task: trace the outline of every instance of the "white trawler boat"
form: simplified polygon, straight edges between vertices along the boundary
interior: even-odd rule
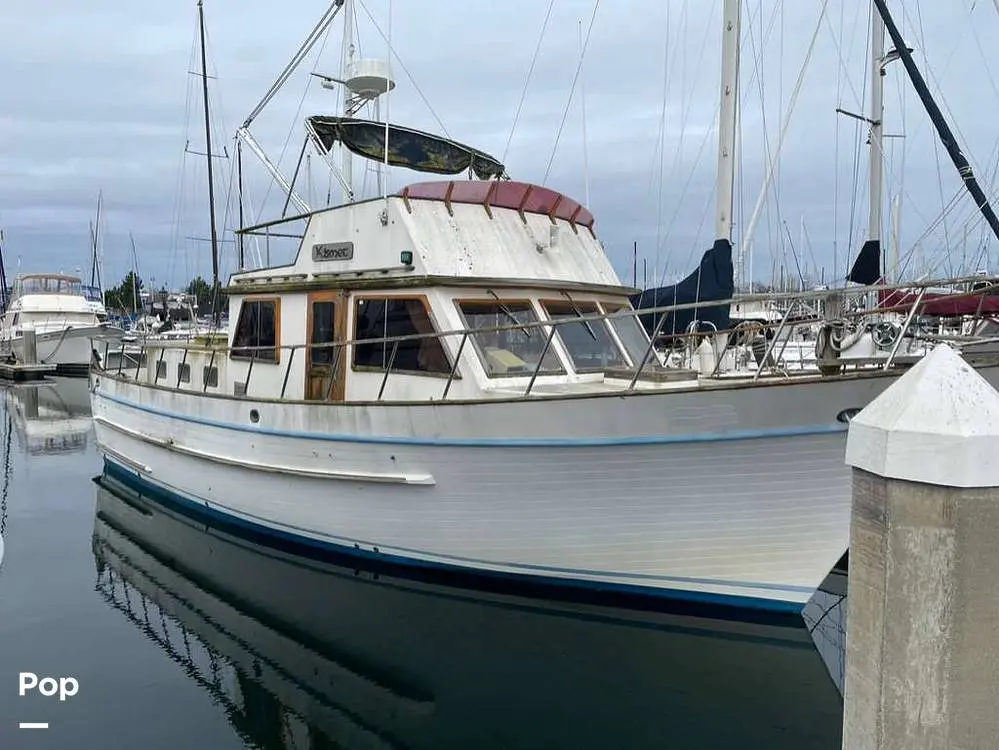
[[[800,608],[845,550],[848,536],[850,474],[842,461],[848,413],[865,405],[894,379],[897,371],[714,382],[651,365],[635,370],[648,355],[648,338],[630,311],[629,288],[621,286],[593,232],[591,215],[573,199],[544,188],[517,182],[456,181],[415,184],[393,195],[311,214],[300,253],[292,265],[235,274],[228,288],[232,328],[227,345],[150,344],[144,369],[92,373],[92,403],[96,434],[108,471],[124,481],[165,491],[175,500],[274,536],[395,561],[757,604]]]
[[[276,539],[397,564],[726,605],[798,611],[848,548],[851,478],[843,459],[848,418],[891,384],[900,370],[827,368],[825,374],[705,377],[661,367],[629,301],[636,290],[622,286],[594,232],[594,216],[574,199],[545,187],[500,179],[504,167],[482,152],[428,134],[349,117],[312,117],[306,130],[328,157],[336,142],[362,155],[440,174],[472,171],[481,179],[414,184],[385,197],[314,211],[241,231],[280,235],[282,222],[306,221],[296,259],[288,265],[233,273],[227,288],[231,325],[226,341],[147,342],[142,365],[92,370],[91,395],[96,437],[108,474],[140,490]],[[732,156],[735,138],[733,46],[738,35],[738,2],[727,0],[716,256],[731,259]],[[996,383],[996,367],[982,370]]]
[[[48,364],[56,364],[58,370],[69,374],[86,370],[89,366],[94,344],[112,343],[120,339],[122,331],[105,323],[84,293],[82,282],[78,277],[60,274],[22,274],[15,279],[11,297],[0,321],[0,349],[19,362],[24,360],[23,337],[25,329],[34,329],[37,362]]]

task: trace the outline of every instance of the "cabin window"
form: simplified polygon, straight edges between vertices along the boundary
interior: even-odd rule
[[[277,362],[279,358],[278,339],[279,315],[279,299],[247,299],[242,304],[234,336],[231,357],[235,359],[249,359],[254,358],[258,361]]]
[[[185,363],[181,364],[178,364],[178,383],[189,383],[191,379],[191,368],[190,364]]]
[[[359,298],[355,304],[354,339],[358,341],[436,333],[425,302],[422,298],[392,298]],[[422,338],[399,341],[394,359],[392,359],[393,342],[358,343],[353,346],[353,364],[355,368],[387,369],[391,359],[393,371],[424,373],[450,373],[451,367],[438,336],[429,336]]]
[[[591,372],[628,365],[623,353],[614,340],[605,321],[599,320],[579,321],[565,322],[558,326],[557,333],[568,353],[577,372]],[[558,321],[572,321],[586,315],[601,314],[595,302],[576,302],[559,300],[542,302],[548,318]]]
[[[209,367],[205,366],[203,369],[203,381],[206,387],[218,387],[218,368],[214,366]]]
[[[650,341],[648,336],[637,315],[623,315],[606,321],[614,330],[632,362],[632,366],[637,367],[646,355]],[[603,307],[609,313],[621,312],[630,309],[626,306],[609,304],[604,303]],[[658,366],[658,360],[654,353],[649,353],[646,365]]]
[[[155,381],[162,379],[166,379],[167,375],[167,363],[159,359],[156,363],[156,368]]]
[[[506,327],[536,323],[538,319],[530,302],[523,300],[518,301],[466,300],[457,304],[468,328],[478,331],[471,336],[483,362],[487,375],[491,377],[501,377],[529,375],[537,371],[541,374],[555,374],[564,372],[557,356],[550,346],[542,361],[541,355],[547,341],[548,333],[543,327],[536,326],[528,328]],[[504,330],[479,330],[500,327]]]

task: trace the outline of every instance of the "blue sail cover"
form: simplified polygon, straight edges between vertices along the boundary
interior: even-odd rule
[[[881,270],[881,249],[879,240],[868,240],[864,244],[847,277],[847,281],[863,285],[873,285],[883,278]]]
[[[669,306],[732,299],[734,292],[734,270],[732,260],[732,245],[728,240],[718,239],[702,257],[699,267],[676,285],[648,289],[630,298],[632,303],[637,310]],[[664,336],[683,334],[695,319],[699,321],[698,331],[711,331],[713,325],[718,330],[727,330],[730,326],[730,303],[665,312],[666,319],[659,333]],[[658,322],[658,316],[651,314],[639,316],[649,335],[653,333]]]

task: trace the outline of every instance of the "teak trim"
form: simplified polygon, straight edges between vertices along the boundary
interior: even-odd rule
[[[308,294],[306,302],[307,310],[303,394],[304,400],[313,402],[327,399],[309,399],[312,362],[314,319],[314,304],[318,302],[329,302],[334,305],[333,326],[333,342],[346,340],[345,332],[347,325],[347,296],[341,291],[321,291]],[[329,402],[341,402],[345,401],[346,381],[346,369],[343,364],[348,346],[334,348],[337,353],[335,360],[334,380],[329,398]]]
[[[428,296],[424,294],[369,294],[351,295],[350,300],[351,313],[350,317],[352,337],[355,341],[351,354],[351,370],[357,372],[375,372],[384,373],[386,368],[376,368],[356,364],[356,346],[364,342],[357,340],[357,320],[356,311],[358,302],[365,301],[400,300],[416,300],[420,301],[435,333],[440,334],[441,329]],[[452,370],[455,374],[453,379],[461,379],[460,368],[456,368],[454,356],[444,341],[445,338],[455,338],[438,335],[436,339],[442,350],[447,361],[448,369],[443,372],[437,372],[414,370],[403,370],[393,367],[392,372],[421,376],[447,376]],[[385,343],[386,348],[390,348],[391,344]]]
[[[267,359],[259,357],[259,349],[255,350],[256,356],[237,355],[233,353],[238,347],[231,345],[229,349],[229,359],[233,361],[241,361],[272,365],[280,364],[281,358],[281,343],[282,339],[281,318],[281,305],[282,299],[281,295],[269,294],[265,295],[247,295],[241,299],[235,326],[232,331],[231,344],[235,344],[236,337],[245,310],[248,303],[263,302],[274,302],[274,322],[275,330],[274,359]]]

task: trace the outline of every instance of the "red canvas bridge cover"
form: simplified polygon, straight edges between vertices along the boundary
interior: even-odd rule
[[[551,189],[528,183],[513,181],[497,181],[461,180],[457,181],[439,181],[416,183],[403,188],[397,195],[404,198],[442,201],[449,205],[457,203],[479,205],[487,207],[515,209],[522,214],[527,213],[546,215],[552,220],[561,219],[592,230],[595,221],[593,215],[577,201]]]

